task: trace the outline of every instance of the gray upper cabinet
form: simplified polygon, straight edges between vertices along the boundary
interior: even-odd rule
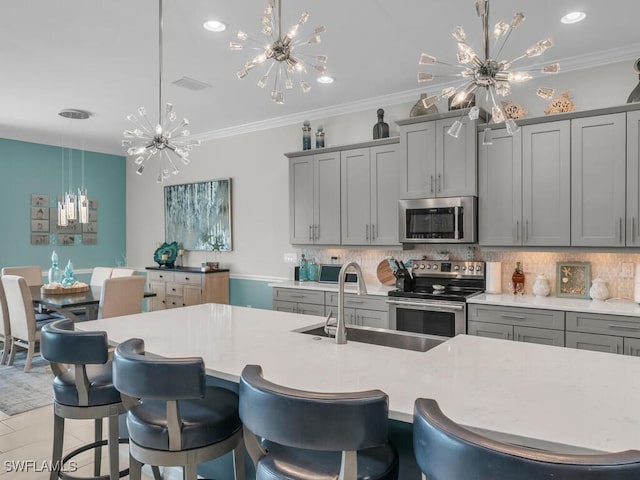
[[[400,198],[423,198],[477,195],[477,154],[475,136],[477,122],[469,120],[467,116],[423,121],[407,120],[399,122],[400,128]],[[449,128],[458,118],[464,123],[458,138],[453,138],[446,133]]]
[[[626,193],[627,201],[626,205],[627,209],[626,242],[626,246],[640,246],[640,197],[639,193],[640,185],[640,111],[627,112],[627,188]]]
[[[396,143],[373,147],[341,151],[341,212],[342,238],[340,242],[344,245],[391,245],[398,244],[398,210],[397,206],[398,194],[398,148]]]
[[[625,187],[626,153],[626,113],[614,114],[580,118],[572,120],[571,129],[571,189],[572,199],[571,230],[572,246],[624,246],[626,236],[625,229],[626,217],[625,206],[626,200]]]
[[[290,243],[295,244],[315,244],[336,245],[340,244],[340,152],[331,152],[298,157],[289,159],[290,217]]]
[[[507,246],[519,245],[540,246],[567,246],[571,243],[569,221],[570,215],[570,124],[568,120],[525,126],[512,137],[503,128],[493,132],[493,145],[480,146],[479,161],[479,242],[484,245]],[[478,143],[482,142],[484,133],[480,133]]]

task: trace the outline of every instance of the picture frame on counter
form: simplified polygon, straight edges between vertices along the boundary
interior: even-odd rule
[[[589,262],[556,262],[556,296],[561,297],[586,299],[590,298],[589,294],[589,290],[591,283],[591,266]]]

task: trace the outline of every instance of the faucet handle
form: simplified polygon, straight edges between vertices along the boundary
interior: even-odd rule
[[[329,312],[329,313],[325,321],[324,328],[324,332],[329,336],[336,336],[337,320],[332,324],[330,321],[332,318],[332,312]]]

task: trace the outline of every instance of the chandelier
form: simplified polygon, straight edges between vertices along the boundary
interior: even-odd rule
[[[65,151],[63,147],[62,152],[62,188],[63,194],[61,200],[58,201],[57,214],[57,222],[58,226],[67,226],[71,223],[77,222],[84,224],[89,223],[89,208],[87,192],[84,183],[84,169],[85,165],[84,158],[84,148],[81,152],[81,184],[76,195],[72,190],[73,170],[73,149],[69,148],[68,154],[69,172],[69,190],[65,192],[64,187],[65,173],[64,169],[65,161]],[[59,112],[60,116],[68,119],[77,120],[85,120],[91,117],[91,113],[85,110],[73,109],[65,109]]]
[[[237,41],[250,41],[256,45],[251,49],[260,51],[257,55],[246,63],[237,73],[239,79],[245,78],[251,70],[269,60],[273,60],[257,84],[262,89],[268,84],[271,72],[275,69],[275,76],[271,93],[271,100],[279,104],[284,104],[284,95],[283,90],[293,90],[293,75],[307,73],[307,64],[321,74],[325,72],[328,57],[324,55],[311,56],[300,53],[301,49],[309,45],[314,45],[321,42],[321,34],[327,30],[324,26],[317,26],[310,35],[296,40],[299,28],[309,20],[309,12],[303,12],[298,22],[283,37],[282,30],[282,13],[281,0],[278,0],[277,12],[275,12],[275,0],[270,0],[263,13],[261,22],[262,26],[261,34],[268,39],[268,44],[253,39],[240,30],[237,34]],[[232,41],[229,48],[233,51],[239,51],[244,49],[244,45],[239,42]],[[307,81],[300,79],[299,86],[304,93],[308,93],[311,87]]]
[[[172,175],[179,173],[177,162],[188,165],[190,161],[188,157],[194,146],[200,145],[200,141],[189,139],[190,132],[186,127],[190,124],[186,118],[179,121],[171,103],[167,103],[163,109],[162,89],[163,81],[163,25],[162,0],[159,0],[159,58],[158,121],[155,127],[149,119],[145,107],[139,107],[137,111],[138,116],[131,114],[127,116],[128,120],[134,124],[134,128],[123,132],[122,147],[127,147],[127,155],[133,156],[137,174],[142,175],[145,165],[152,157],[156,157],[158,161],[158,166],[156,179],[157,183],[161,183]]]
[[[513,136],[519,129],[514,119],[507,118],[503,109],[496,101],[496,97],[505,97],[511,94],[513,84],[524,82],[532,78],[530,71],[512,71],[512,65],[521,60],[540,56],[554,44],[551,38],[541,40],[530,47],[521,55],[511,60],[502,60],[498,59],[512,32],[524,21],[525,17],[523,13],[515,13],[509,23],[501,20],[494,26],[493,34],[495,54],[491,55],[489,21],[489,0],[475,0],[477,15],[481,18],[483,33],[483,49],[482,56],[478,55],[466,41],[466,35],[462,27],[457,26],[452,33],[457,42],[457,66],[437,61],[436,57],[422,53],[419,60],[419,65],[428,66],[438,64],[461,69],[455,78],[462,78],[457,85],[444,88],[440,94],[427,97],[422,100],[424,107],[428,108],[443,98],[449,99],[451,107],[461,106],[468,102],[478,93],[484,92],[485,101],[491,112],[491,122],[496,123],[504,122],[508,133]],[[554,74],[559,72],[560,67],[557,63],[542,66],[540,71],[544,74]],[[545,99],[551,99],[554,94],[553,88],[537,88],[537,95]],[[449,135],[457,138],[463,124],[458,119],[448,131]],[[436,76],[426,72],[418,72],[419,83],[432,81]],[[469,116],[473,121],[479,117],[479,108],[474,106],[469,112]],[[487,127],[485,131],[484,144],[491,144],[491,130]]]

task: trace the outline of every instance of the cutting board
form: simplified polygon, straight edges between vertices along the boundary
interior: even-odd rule
[[[395,278],[393,274],[393,270],[390,263],[389,263],[388,259],[384,259],[378,264],[376,272],[377,277],[381,284],[391,286],[395,285]]]

